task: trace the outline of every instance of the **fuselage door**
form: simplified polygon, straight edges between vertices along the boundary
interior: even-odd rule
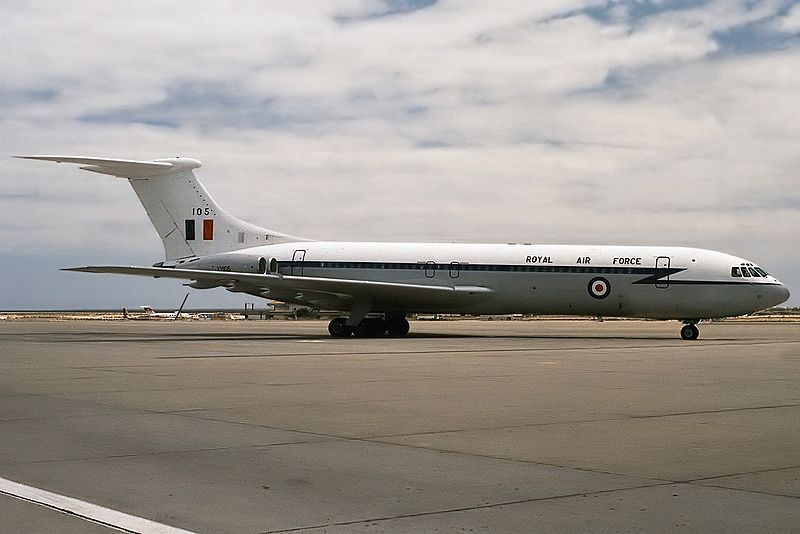
[[[670,257],[661,256],[656,259],[656,263],[655,267],[659,270],[666,269],[670,269]],[[669,287],[669,276],[668,274],[662,278],[658,278],[658,279],[655,285],[656,288],[665,289]]]
[[[305,256],[306,250],[295,250],[293,254],[291,266],[291,275],[296,276],[303,276],[303,264]]]

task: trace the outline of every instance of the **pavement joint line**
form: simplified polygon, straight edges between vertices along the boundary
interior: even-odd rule
[[[203,408],[192,410],[152,410],[144,408],[123,408],[131,411],[131,413],[113,414],[105,414],[106,416],[111,415],[172,415],[189,419],[196,419],[212,421],[220,423],[261,428],[278,431],[289,432],[309,435],[336,440],[347,440],[351,437],[341,437],[334,435],[302,430],[294,430],[237,421],[230,421],[208,417],[190,416],[186,415],[186,411],[200,411],[209,409]],[[45,394],[35,394],[38,396],[64,401],[65,400],[93,405],[113,408],[118,409],[123,409],[116,405],[94,401],[84,400],[78,401],[60,396]]]
[[[547,501],[606,494],[627,491],[673,485],[673,482],[660,482],[662,483],[647,484],[627,487],[606,489],[590,491],[514,500],[460,507],[397,515],[346,521],[341,521],[317,525],[265,531],[259,534],[275,534],[330,527],[355,525],[360,523],[381,522],[403,519],[472,511],[477,510]]]
[[[763,490],[741,488],[716,484],[706,484],[689,482],[685,484],[701,487],[722,489],[732,491],[765,495],[776,497],[795,499],[800,499],[800,496],[771,492]]]
[[[718,479],[744,475],[748,475],[775,472],[793,469],[800,469],[800,465],[792,465],[788,466],[745,471],[699,478],[684,480],[680,482],[689,484]]]
[[[641,479],[642,480],[652,480],[660,483],[665,481],[664,479],[633,475],[583,467],[570,466],[522,459],[488,455],[464,451],[445,449],[405,443],[396,443],[389,441],[383,441],[379,439],[364,438],[352,436],[345,436],[300,430],[288,429],[250,423],[234,422],[232,423],[263,428],[272,430],[305,434],[325,438],[330,441],[357,442],[386,446],[431,451],[468,457],[481,458],[498,461],[518,463],[529,465],[535,465],[586,472],[590,473]],[[199,419],[221,422],[230,422],[208,417],[189,417]],[[311,445],[324,442],[320,441],[299,442],[298,444]],[[666,481],[671,484],[675,481]]]
[[[690,481],[667,481],[663,479],[595,469],[529,460],[496,456],[403,443],[396,443],[389,441],[382,441],[384,437],[370,438],[355,437],[276,427],[245,422],[229,421],[214,418],[194,416],[182,411],[158,411],[144,410],[145,414],[160,414],[225,423],[314,436],[333,441],[351,441],[424,450],[503,461],[536,465],[600,474],[636,478],[644,480],[653,480],[657,484],[692,484],[705,479],[697,479]],[[208,452],[222,450],[241,450],[251,448],[262,449],[274,446],[293,445],[305,445],[318,443],[314,441],[301,441],[270,444],[260,444],[237,447],[220,447],[190,450],[154,452],[142,455],[130,454],[99,457],[47,460],[28,462],[16,462],[2,465],[11,465],[94,460],[176,454],[189,454],[199,452]],[[460,431],[443,431],[422,434],[431,434],[453,432]],[[706,477],[710,479],[736,475],[721,475],[713,477]],[[704,487],[717,487],[709,484],[695,484]],[[571,424],[569,423],[543,423],[543,425],[558,424]],[[737,489],[723,486],[718,486],[723,489]],[[593,421],[589,420],[584,422],[601,422],[605,420]],[[769,495],[783,496],[785,495],[765,493]],[[388,437],[401,437],[405,435],[387,436]],[[407,436],[413,436],[418,434],[407,434]],[[773,470],[780,470],[786,468],[777,468]],[[793,407],[800,405],[789,405]]]
[[[608,471],[586,467],[573,466],[530,460],[489,455],[471,452],[439,448],[415,444],[387,441],[382,437],[365,437],[347,436],[293,429],[289,429],[265,425],[243,422],[232,422],[209,417],[185,415],[189,418],[208,420],[219,422],[224,422],[267,429],[271,430],[307,434],[333,441],[350,441],[415,449],[502,461],[544,466],[600,474],[618,476],[662,482],[666,479]],[[690,482],[670,480],[667,483],[690,483]],[[313,444],[318,442],[299,442],[298,444]],[[556,424],[570,424],[568,423],[552,423]],[[402,437],[402,435],[388,437]],[[499,430],[507,427],[501,427],[496,430]],[[416,434],[407,434],[411,437]],[[794,407],[800,405],[790,405]],[[184,415],[180,413],[176,415]]]
[[[729,408],[710,410],[701,410],[689,412],[676,412],[660,414],[635,414],[623,417],[591,419],[584,419],[569,421],[556,421],[537,423],[468,428],[440,430],[395,434],[372,436],[365,438],[377,440],[453,433],[487,431],[491,431],[508,429],[529,428],[576,424],[584,424],[627,421],[632,420],[654,419],[709,414],[788,408],[800,408],[800,403],[789,404],[749,407]]]
[[[99,417],[134,415],[148,415],[133,411],[129,412],[124,412],[76,415],[63,415],[47,417],[30,417],[7,419],[0,419],[0,424],[6,423],[40,421],[63,420],[89,419]]]
[[[39,465],[46,464],[91,461],[113,460],[131,458],[139,458],[213,452],[245,450],[250,449],[261,451],[273,447],[295,445],[303,445],[322,442],[320,441],[291,441],[287,442],[264,443],[236,446],[226,446],[190,449],[182,449],[159,451],[154,451],[142,453],[131,453],[111,455],[63,458],[14,462],[0,462],[0,466]]]
[[[132,367],[139,368],[157,368],[164,367],[164,365],[155,363],[147,364],[141,363],[143,364],[129,364],[107,365],[106,364],[100,365],[71,366],[64,367],[68,369],[85,370],[110,370],[118,368],[128,368]],[[38,367],[31,369],[39,369]]]
[[[191,412],[196,411],[203,411],[208,409],[206,408],[194,410],[183,410],[156,412],[151,412],[154,413],[172,415],[189,419],[196,419],[230,424],[257,428],[261,428],[269,430],[295,433],[319,437],[337,441],[359,439],[346,436],[341,436],[333,434],[323,433],[305,430],[301,430],[289,429],[261,424],[237,421],[232,421],[210,417],[205,417],[197,415],[192,415]],[[314,443],[312,442],[299,442],[302,443]]]
[[[117,530],[130,533],[145,532],[168,534],[190,534],[190,531],[181,529],[84,501],[31,486],[26,485],[0,477],[0,494],[58,511],[62,513]]]
[[[365,438],[353,436],[348,436],[292,429],[288,429],[245,422],[233,422],[207,417],[188,416],[187,418],[207,420],[218,422],[223,422],[268,429],[271,430],[304,434],[320,437],[332,441],[346,441],[368,443],[374,445],[379,445],[437,452],[463,456],[489,459],[499,461],[519,463],[582,471],[591,473],[636,478],[643,480],[652,480],[663,483],[665,479],[660,479],[581,467],[569,466],[521,459],[501,457],[463,451],[444,449],[404,443],[396,443],[379,439]],[[310,444],[321,443],[321,441],[299,442],[298,444]],[[667,481],[673,484],[674,481]]]
[[[430,354],[468,354],[522,352],[559,352],[602,351],[612,350],[617,351],[625,351],[646,349],[653,350],[663,348],[675,348],[671,345],[656,346],[648,345],[555,347],[492,348],[474,349],[461,349],[389,351],[371,352],[365,356],[380,356]],[[343,356],[353,356],[353,351],[347,352],[293,352],[269,354],[219,354],[176,356],[154,356],[153,359],[162,360],[222,359],[227,358],[235,359],[258,358],[271,358],[304,357],[311,356],[320,357]],[[783,344],[796,344],[792,341],[769,341],[744,343],[740,342],[713,342],[713,340],[703,340],[703,344],[686,345],[687,348],[702,348],[706,346],[749,346]],[[670,338],[655,338],[659,340],[672,339]],[[563,338],[546,338],[550,339],[565,339]],[[592,338],[576,338],[590,340]],[[621,340],[627,338],[612,338]]]
[[[197,386],[178,388],[165,388],[147,389],[139,388],[104,390],[80,391],[69,391],[63,393],[67,395],[92,394],[108,394],[121,393],[142,392],[140,393],[156,392],[198,390],[212,390],[241,385],[241,383],[232,383],[228,384],[211,386]],[[50,394],[18,392],[14,395],[52,396]],[[93,402],[89,401],[79,400],[68,398],[62,399],[75,402]],[[250,384],[253,385],[260,385],[262,384]],[[263,385],[265,387],[269,385]]]
[[[343,441],[360,442],[378,445],[424,450],[457,455],[528,464],[584,471],[594,473],[652,480],[664,481],[661,479],[653,479],[649,477],[635,476],[622,473],[610,472],[592,469],[540,462],[528,460],[494,456],[455,450],[451,450],[406,443],[397,443],[374,438],[340,435],[295,429],[290,429],[252,423],[229,421],[209,417],[195,416],[187,416],[189,418],[236,424],[278,431],[306,434],[332,441]],[[312,444],[319,443],[323,441],[311,441],[307,442],[300,442],[297,444]]]
[[[609,471],[587,467],[573,466],[526,459],[514,458],[456,450],[418,445],[399,443],[388,441],[374,440],[355,438],[352,441],[363,441],[369,443],[411,448],[449,454],[488,459],[498,461],[510,462],[524,464],[579,471],[589,473],[640,479],[641,480],[650,480],[660,483],[676,483],[675,481],[639,475]]]
[[[496,457],[488,455],[428,447],[416,445],[395,443],[388,441],[382,441],[383,438],[365,438],[346,436],[302,430],[288,429],[277,427],[244,422],[230,421],[215,418],[192,416],[187,413],[179,411],[161,411],[141,409],[141,414],[153,414],[172,415],[194,419],[199,419],[231,424],[309,435],[333,440],[358,441],[370,443],[413,448],[492,459],[578,470],[609,475],[632,476],[628,474],[604,471],[585,468],[568,466],[510,458]],[[787,407],[800,407],[800,404],[792,404],[764,407],[760,407],[722,410],[723,413],[727,411],[752,410]],[[675,416],[692,415],[692,413],[644,416],[638,418],[655,418]],[[120,409],[114,405],[90,401],[78,401],[101,406],[109,406]],[[64,400],[63,398],[50,395],[40,395],[60,400]],[[606,421],[637,419],[635,418],[623,418],[621,419],[610,419]],[[569,423],[543,423],[543,425],[558,424],[571,424]],[[589,420],[581,423],[600,422],[604,420],[594,421]],[[635,478],[649,479],[640,476]],[[402,437],[402,435],[388,437]],[[299,442],[306,444],[311,442]],[[675,483],[679,481],[670,481]]]

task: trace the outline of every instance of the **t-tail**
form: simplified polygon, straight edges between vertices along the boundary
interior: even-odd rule
[[[198,160],[187,158],[174,158],[146,161],[70,156],[35,155],[31,156],[16,156],[20,158],[80,164],[81,169],[127,179],[132,186],[163,243],[166,262],[192,257],[197,257],[233,251],[255,246],[304,240],[299,238],[257,226],[241,220],[227,213],[213,199],[192,172],[202,165]]]

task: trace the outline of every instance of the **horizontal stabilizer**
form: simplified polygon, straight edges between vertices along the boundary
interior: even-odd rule
[[[146,177],[171,173],[180,168],[195,168],[201,166],[199,161],[191,159],[176,158],[168,160],[146,161],[91,157],[55,155],[27,155],[23,156],[13,156],[22,159],[39,160],[82,165],[81,169],[99,173],[128,178]]]

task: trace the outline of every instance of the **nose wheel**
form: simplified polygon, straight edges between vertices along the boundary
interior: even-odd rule
[[[690,323],[683,326],[680,331],[681,338],[685,340],[694,340],[698,339],[699,335],[699,330],[694,323]]]

